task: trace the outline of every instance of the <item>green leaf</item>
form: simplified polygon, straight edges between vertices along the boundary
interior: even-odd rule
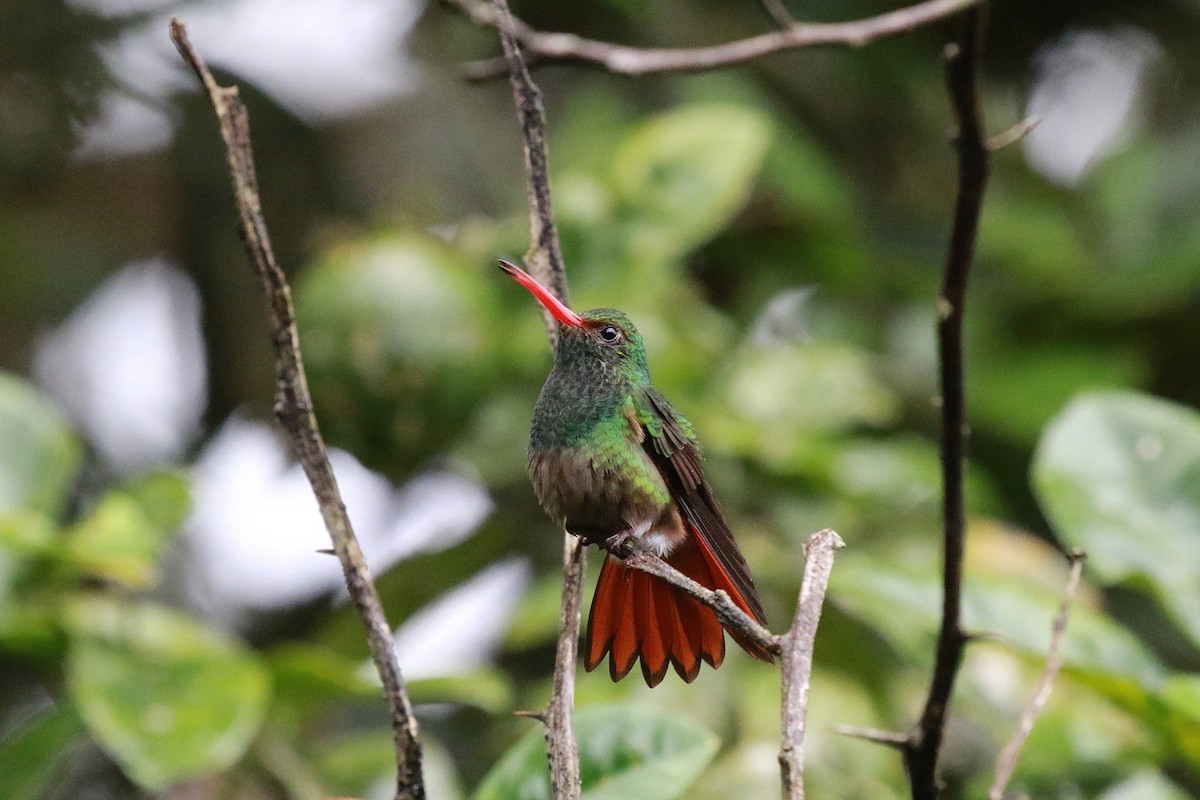
[[[1147,587],[1174,621],[1196,643],[1200,643],[1200,576],[1195,569],[1200,560],[1200,415],[1184,407],[1129,391],[1085,394],[1071,403],[1047,428],[1034,457],[1033,484],[1042,507],[1059,537],[1070,546],[1088,550],[1090,570],[1106,583]]]
[[[1035,663],[1041,663],[1049,643],[1051,625],[1061,600],[1063,577],[1045,581],[1036,574],[1046,568],[1043,549],[1021,546],[1026,538],[972,526],[968,536],[969,550],[963,597],[963,624],[966,630],[991,633]],[[840,557],[830,580],[831,596],[839,607],[879,631],[892,645],[906,654],[906,663],[921,663],[932,645],[940,616],[940,584],[932,565],[891,555],[848,553]],[[1137,698],[1145,701],[1143,687],[1152,688],[1163,681],[1163,666],[1131,633],[1080,599],[1073,605],[1062,652],[1066,670],[1112,695],[1136,689]],[[991,554],[1002,547],[1024,562],[1022,573],[1014,571]]]
[[[61,512],[81,459],[80,445],[63,419],[55,410],[52,402],[16,377],[6,373],[0,373],[0,452],[5,456],[0,461],[0,512],[24,509],[41,513],[52,518],[57,517]]]
[[[1168,678],[1160,694],[1163,704],[1166,708],[1165,723],[1159,725],[1167,741],[1176,753],[1190,764],[1194,770],[1200,770],[1200,674],[1176,674]]]
[[[307,273],[297,288],[297,315],[311,387],[325,437],[351,451],[366,464],[386,463],[399,473],[418,467],[429,452],[442,452],[466,423],[482,395],[479,374],[493,365],[481,357],[501,337],[487,336],[487,307],[480,302],[481,291],[493,281],[480,280],[483,273],[497,283],[496,272],[481,273],[450,248],[430,238],[407,234],[353,241],[328,251]]]
[[[718,747],[718,740],[710,731],[687,717],[649,707],[622,705],[582,709],[575,714],[574,727],[579,748],[583,797],[587,800],[668,800],[681,796],[711,760]],[[476,800],[551,800],[551,791],[542,730],[534,729],[521,739],[490,771],[474,796]]]
[[[269,676],[257,657],[223,636],[176,612],[150,604],[132,604],[94,597],[77,599],[68,609],[67,620],[72,639],[66,664],[68,688],[90,732],[136,782],[148,789],[159,789],[180,779],[225,768],[238,759],[256,733],[264,715],[269,693]]]
[[[828,343],[795,344],[782,342],[745,347],[727,379],[727,405],[732,412],[705,422],[713,425],[713,438],[726,435],[744,454],[779,466],[792,465],[807,454],[818,434],[839,433],[861,425],[881,426],[893,420],[899,409],[899,399],[876,377],[878,370],[869,353],[851,346]]]
[[[65,555],[78,568],[92,575],[137,588],[145,588],[157,583],[159,576],[158,565],[162,551],[170,536],[182,522],[189,507],[187,487],[181,477],[165,473],[148,476],[131,487],[106,493],[92,512],[68,532]]]
[[[68,706],[58,706],[39,715],[0,742],[0,796],[8,800],[38,800],[55,774],[56,767],[67,753],[72,742],[84,732],[77,714]]]
[[[716,234],[745,201],[763,161],[772,133],[768,117],[739,105],[690,105],[661,115],[637,128],[618,148],[611,171],[617,192],[627,209],[630,226],[630,256],[635,263],[671,261]]]

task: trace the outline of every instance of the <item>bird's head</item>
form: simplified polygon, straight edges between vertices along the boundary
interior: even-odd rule
[[[633,324],[624,313],[614,309],[603,308],[577,313],[565,305],[551,292],[514,264],[500,260],[500,268],[533,294],[557,322],[559,330],[557,356],[558,360],[579,361],[598,363],[624,372],[647,373],[646,354],[642,338]]]

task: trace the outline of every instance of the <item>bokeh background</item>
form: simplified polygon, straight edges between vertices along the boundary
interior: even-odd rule
[[[465,84],[459,63],[497,53],[495,38],[441,6],[409,0],[6,0],[0,8],[0,793],[8,798],[290,798],[389,797],[391,744],[356,618],[346,604],[312,497],[270,419],[273,374],[260,293],[243,257],[215,119],[167,40],[168,16],[183,16],[196,46],[249,103],[265,209],[280,260],[292,277],[316,405],[349,506],[378,578],[422,724],[432,798],[538,797],[537,725],[510,713],[544,704],[554,655],[561,539],[537,507],[523,471],[529,413],[551,360],[536,304],[492,267],[527,244],[521,145],[506,83]],[[698,426],[711,475],[779,631],[792,613],[807,535],[831,526],[844,538],[817,647],[807,757],[810,795],[825,798],[903,798],[907,787],[895,753],[833,733],[834,724],[904,729],[923,701],[938,614],[939,506],[934,322],[956,176],[939,57],[952,29],[944,24],[867,47],[785,53],[721,73],[620,79],[583,67],[545,67],[553,184],[575,304],[624,308],[646,336],[655,382]],[[982,86],[988,128],[997,133],[1034,114],[1041,125],[995,157],[966,320],[971,447],[966,625],[988,637],[968,647],[943,760],[951,798],[984,796],[995,756],[1033,690],[1066,574],[1065,548],[1092,553],[1065,645],[1066,666],[1013,784],[1035,797],[1135,800],[1200,797],[1200,511],[1200,154],[1200,4],[1192,0],[1008,0],[992,9]],[[578,693],[587,796],[727,798],[777,793],[778,674],[732,649],[723,669],[655,688],[580,674]],[[768,30],[772,21],[754,0],[596,0],[584,4],[521,0],[513,9],[536,27],[649,46],[711,43]],[[791,0],[796,17],[834,22],[892,9],[880,0]]]

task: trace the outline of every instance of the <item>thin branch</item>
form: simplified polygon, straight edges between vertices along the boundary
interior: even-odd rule
[[[979,4],[984,0],[929,0],[873,17],[843,23],[802,23],[744,39],[706,47],[684,48],[640,48],[588,39],[569,33],[538,32],[517,18],[505,24],[497,8],[482,0],[442,0],[463,12],[478,25],[495,28],[506,26],[530,57],[538,62],[580,62],[599,66],[615,74],[630,76],[667,72],[699,72],[736,65],[773,53],[807,47],[835,45],[859,47],[878,39],[906,32],[954,15]],[[464,73],[471,80],[487,80],[504,74],[504,63],[495,58],[466,65]]]
[[[804,800],[803,772],[804,767],[803,750],[806,728],[807,703],[812,667],[813,646],[835,554],[845,544],[834,531],[827,529],[812,535],[805,546],[806,564],[792,627],[781,637],[781,747],[778,759],[780,766],[784,800]]]
[[[531,244],[523,259],[528,271],[549,288],[564,304],[568,303],[567,280],[551,200],[545,134],[543,96],[532,80],[513,31],[515,26],[505,0],[494,0],[492,11],[496,19],[523,139],[527,180]],[[564,532],[563,555],[563,583],[560,611],[560,624],[551,696],[542,719],[554,799],[559,800],[578,800],[581,796],[580,764],[572,723],[575,680],[581,617],[582,585],[586,564],[586,549],[576,538]],[[557,337],[557,325],[547,312],[545,317],[549,341],[553,348]]]
[[[560,624],[551,694],[545,714],[542,718],[554,800],[578,800],[581,795],[581,786],[579,756],[572,725],[572,717],[575,689],[575,679],[581,619],[582,585],[586,564],[586,547],[574,536],[564,533],[563,552],[563,586],[560,611]]]
[[[787,9],[782,0],[760,0],[761,4],[765,10],[781,29],[790,29],[798,25],[797,21],[790,13]]]
[[[779,655],[781,651],[781,637],[777,637],[751,617],[731,600],[727,593],[721,590],[710,590],[685,575],[648,550],[638,541],[632,538],[623,543],[624,551],[612,553],[623,560],[626,565],[662,579],[690,595],[713,610],[723,627],[739,634],[775,655]]]
[[[202,82],[215,111],[226,150],[244,245],[268,300],[270,336],[276,352],[276,393],[274,410],[311,485],[345,577],[347,589],[366,630],[369,647],[391,714],[397,771],[396,800],[421,800],[425,798],[418,730],[396,654],[392,634],[367,565],[352,528],[315,417],[303,365],[289,284],[274,256],[261,206],[252,150],[247,109],[240,101],[237,87],[220,87],[190,42],[183,21],[173,17],[169,32],[180,54]]]
[[[1020,141],[1041,122],[1041,118],[1037,116],[1028,116],[1004,131],[988,139],[986,143],[986,148],[993,152],[1006,148]]]
[[[903,751],[908,746],[909,734],[847,725],[835,725],[832,729],[834,733]]]
[[[1021,715],[1017,729],[998,757],[993,781],[988,794],[989,800],[1004,800],[1005,793],[1023,749],[1036,721],[1048,700],[1063,663],[1062,646],[1072,604],[1078,588],[1086,555],[1083,551],[1077,550],[1069,554],[1071,567],[1061,603],[1053,624],[1051,638],[1044,667],[1037,691]]]
[[[935,800],[940,790],[937,768],[947,712],[967,639],[961,625],[961,599],[965,536],[964,473],[968,429],[966,425],[962,333],[968,278],[974,254],[983,195],[988,173],[988,153],[984,140],[977,95],[977,67],[984,15],[974,8],[965,14],[958,44],[948,46],[945,55],[946,83],[959,128],[955,141],[959,163],[958,191],[951,237],[939,303],[938,345],[942,404],[941,459],[943,486],[943,582],[942,617],[930,687],[920,720],[912,732],[904,754],[913,800]]]
[[[516,24],[510,14],[506,0],[494,0],[493,13],[506,22],[497,25],[524,143],[531,244],[523,258],[528,272],[550,289],[565,304],[569,305],[565,268],[551,200],[548,160],[545,137],[545,123],[543,95],[530,76],[517,39],[512,33]],[[557,325],[547,310],[544,315],[551,346],[556,345]]]

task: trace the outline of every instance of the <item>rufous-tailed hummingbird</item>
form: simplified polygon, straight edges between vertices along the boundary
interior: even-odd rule
[[[691,424],[651,385],[643,339],[623,312],[601,308],[577,314],[520,268],[501,260],[500,267],[534,295],[557,321],[558,333],[554,365],[538,397],[533,416],[527,464],[534,491],[547,514],[569,532],[607,551],[591,606],[583,651],[585,669],[592,670],[609,654],[609,671],[614,682],[624,677],[639,658],[646,683],[652,688],[662,680],[670,664],[686,683],[696,679],[702,659],[716,669],[724,660],[724,629],[711,609],[663,580],[629,567],[614,552],[627,537],[634,537],[676,569],[707,588],[724,590],[735,604],[762,624],[764,613],[745,560],[703,474],[699,443]],[[772,663],[771,653],[731,631],[734,640],[753,657]]]

